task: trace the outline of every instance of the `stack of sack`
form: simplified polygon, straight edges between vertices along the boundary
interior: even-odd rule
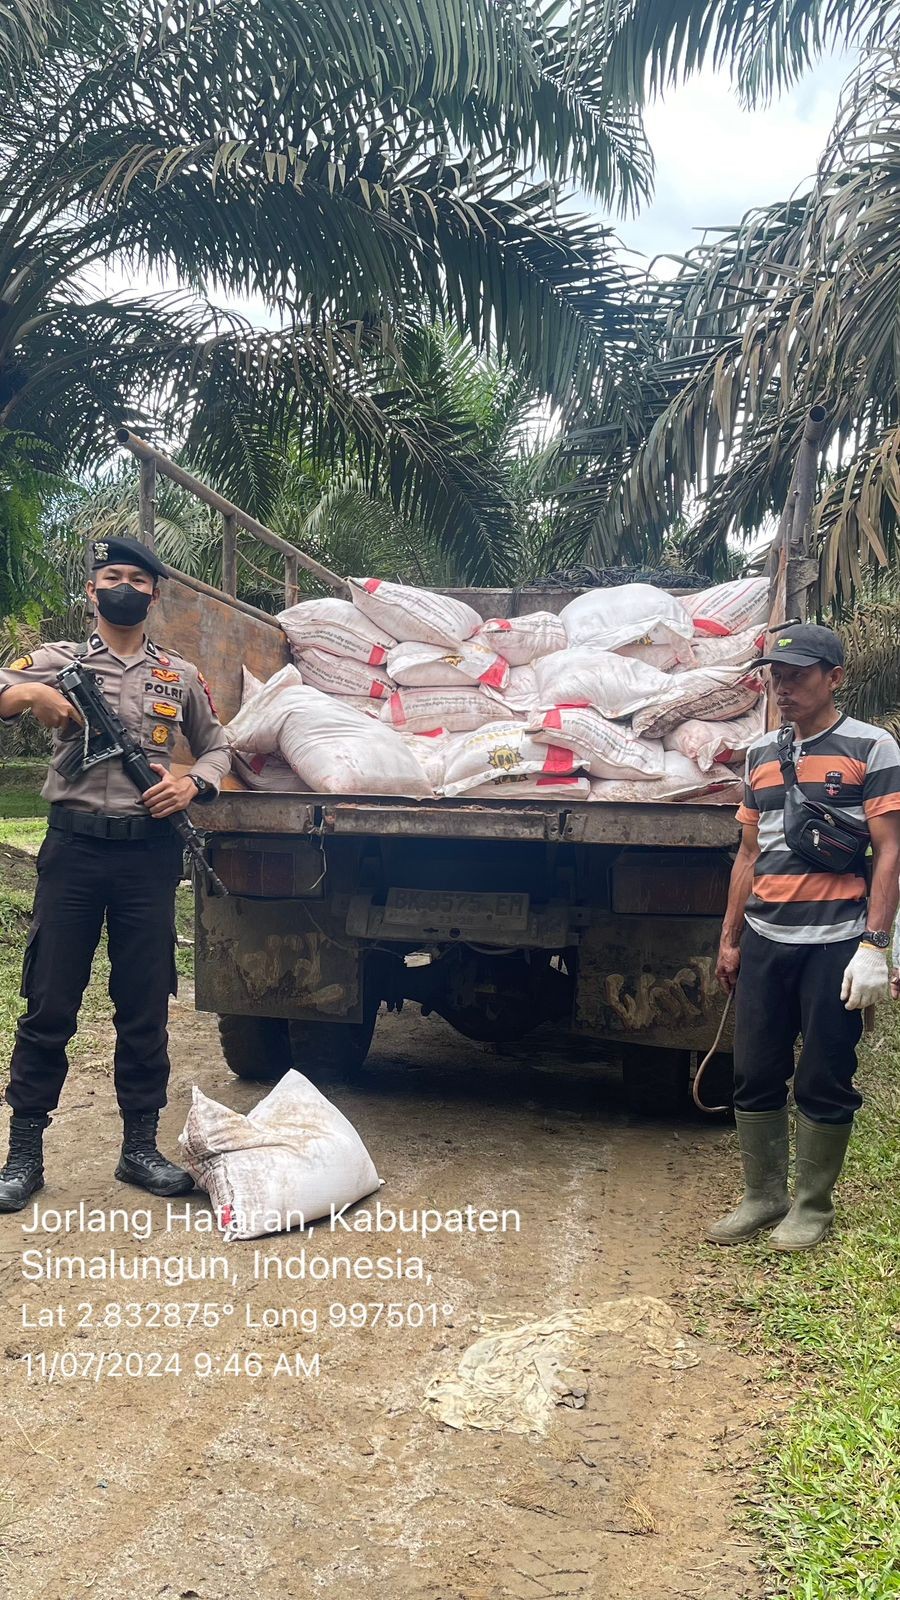
[[[585,592],[555,616],[545,612],[485,621],[465,601],[377,579],[348,579],[352,600],[317,599],[295,605],[279,615],[294,661],[263,685],[244,669],[244,700],[228,731],[236,774],[250,788],[415,798],[561,798],[598,801],[697,800],[731,804],[739,799],[738,775],[748,746],[764,729],[764,689],[753,663],[763,644],[768,606],[767,578],[740,579],[679,599],[646,583]]]

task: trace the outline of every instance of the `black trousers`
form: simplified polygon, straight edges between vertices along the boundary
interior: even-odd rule
[[[149,841],[111,841],[68,835],[50,828],[38,854],[38,883],[23,968],[21,993],[29,1005],[18,1023],[6,1098],[16,1113],[35,1116],[56,1108],[69,1066],[65,1049],[76,1030],[78,1013],[105,918],[111,969],[109,984],[116,1034],[114,1081],[119,1106],[126,1111],[142,1111],[164,1107],[169,1070],[167,1025],[169,996],[176,993],[174,895],[182,870],[182,847],[175,832]]]
[[[766,939],[745,925],[740,945],[741,959],[735,999],[735,1108],[746,1111],[773,1110],[785,1105],[788,1081],[793,1075],[796,1106],[812,1121],[835,1124],[851,1122],[863,1099],[852,1082],[856,1068],[856,1048],[863,1030],[862,1012],[846,1010],[840,996],[843,973],[858,945],[858,938],[824,945],[785,944]],[[802,1034],[802,1049],[795,1070],[793,1045]]]

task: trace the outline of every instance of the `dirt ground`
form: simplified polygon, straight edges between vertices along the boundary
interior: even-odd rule
[[[733,1178],[727,1129],[718,1124],[640,1124],[625,1114],[613,1079],[568,1068],[559,1049],[518,1047],[507,1055],[464,1041],[408,1006],[401,1017],[382,1017],[362,1085],[327,1089],[362,1134],[385,1181],[383,1205],[518,1208],[521,1233],[444,1236],[402,1246],[423,1255],[434,1284],[271,1284],[250,1279],[253,1244],[158,1232],[150,1239],[88,1237],[73,1227],[24,1241],[21,1216],[0,1219],[0,1353],[5,1419],[0,1491],[0,1593],[23,1600],[273,1600],[387,1595],[393,1600],[626,1600],[755,1600],[763,1594],[750,1542],[735,1530],[736,1504],[764,1403],[759,1375],[746,1358],[691,1333],[690,1288],[703,1277],[704,1247],[696,1244],[701,1221]],[[524,1321],[633,1294],[655,1296],[673,1306],[692,1365],[656,1367],[594,1335],[581,1358],[585,1402],[555,1407],[546,1436],[449,1429],[420,1410],[425,1389],[477,1338],[483,1316],[507,1314]],[[224,1300],[221,1285],[27,1284],[19,1273],[22,1245],[70,1252],[230,1252],[241,1279],[230,1297],[252,1307],[421,1298],[453,1307],[436,1328],[246,1329],[235,1315],[216,1329],[73,1329],[73,1309],[83,1302]],[[48,1179],[40,1207],[150,1205],[161,1228],[166,1205],[113,1181],[119,1125],[105,1068],[97,1061],[71,1074],[61,1110],[47,1136]],[[233,1079],[220,1055],[215,1024],[182,995],[172,1014],[173,1083],[161,1141],[173,1155],[193,1084],[239,1109],[249,1109],[263,1091]],[[28,1379],[28,1354],[162,1349],[182,1358],[181,1376]],[[204,1349],[222,1364],[231,1352],[257,1352],[269,1370],[259,1378],[195,1375],[193,1358]],[[321,1354],[318,1377],[275,1377],[278,1352],[313,1354]],[[65,1309],[70,1326],[33,1331],[22,1328],[21,1304]],[[344,1253],[394,1253],[394,1242],[361,1234],[338,1241]],[[295,1255],[298,1235],[265,1240],[268,1254]],[[334,1254],[339,1244],[328,1235],[301,1243]]]

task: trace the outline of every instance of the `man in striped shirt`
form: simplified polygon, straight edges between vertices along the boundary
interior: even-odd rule
[[[840,638],[827,627],[799,625],[785,627],[758,664],[768,664],[780,717],[794,728],[793,760],[802,794],[867,829],[871,845],[871,883],[864,870],[821,871],[791,849],[785,835],[785,787],[774,731],[754,742],[747,755],[743,803],[736,814],[742,830],[721,937],[717,975],[726,993],[735,990],[735,1114],[745,1180],[745,1195],[736,1209],[710,1227],[707,1237],[720,1244],[739,1243],[772,1226],[771,1243],[780,1250],[805,1250],[821,1242],[833,1219],[832,1189],[843,1164],[855,1112],[863,1102],[853,1082],[864,1008],[888,995],[888,936],[897,911],[900,867],[900,748],[881,728],[839,714],[834,697],[845,675]],[[796,1110],[796,1179],[793,1205],[789,1198],[787,1082],[793,1075]],[[795,1072],[794,1048],[799,1034],[803,1042]]]

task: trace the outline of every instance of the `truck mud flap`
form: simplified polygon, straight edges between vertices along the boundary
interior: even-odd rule
[[[331,927],[322,906],[310,907],[299,901],[258,901],[232,896],[214,899],[198,893],[196,918],[195,993],[197,1009],[228,1015],[253,1015],[305,1020],[363,1021],[361,948],[342,931]]]
[[[706,1050],[713,1044],[726,1000],[716,981],[715,970],[721,926],[720,917],[597,916],[583,933],[579,949],[573,1029],[599,1038],[683,1050]],[[732,1047],[731,1019],[720,1047],[725,1052]]]

